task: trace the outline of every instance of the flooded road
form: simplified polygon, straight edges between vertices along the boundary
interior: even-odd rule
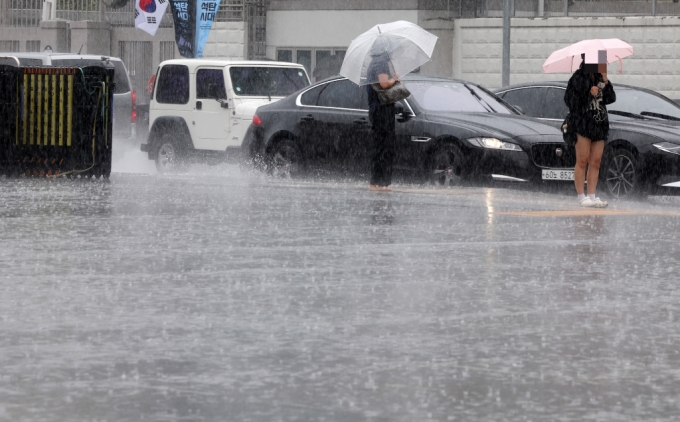
[[[477,187],[438,189],[403,184],[390,194],[370,192],[357,181],[279,181],[226,166],[171,176],[114,173],[109,181],[20,179],[0,182],[0,420],[219,421],[674,420],[680,412],[680,263],[680,198],[655,196],[643,200],[613,202],[608,210],[581,210],[572,196],[527,190]]]

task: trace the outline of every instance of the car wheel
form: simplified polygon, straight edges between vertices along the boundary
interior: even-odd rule
[[[268,171],[270,175],[280,178],[290,178],[298,176],[302,173],[303,165],[302,155],[300,150],[296,143],[289,139],[285,139],[277,143],[272,149],[269,155],[269,162]]]
[[[161,140],[155,162],[158,173],[169,173],[177,171],[183,164],[183,159],[181,151],[178,147],[178,143],[174,139],[167,135],[165,135]]]
[[[429,168],[426,169],[429,180],[434,186],[438,186],[449,187],[460,183],[463,172],[463,168],[462,164],[463,160],[462,153],[456,145],[451,144],[447,144],[439,147],[431,157]]]
[[[605,155],[605,163],[600,174],[607,196],[614,198],[621,198],[633,196],[641,191],[641,183],[638,172],[637,164],[637,160],[633,153],[625,149],[617,149]]]

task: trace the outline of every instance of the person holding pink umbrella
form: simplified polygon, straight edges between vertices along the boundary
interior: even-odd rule
[[[602,157],[609,130],[609,123],[606,105],[616,101],[616,95],[607,75],[607,55],[605,50],[585,52],[582,56],[582,63],[569,80],[564,100],[569,109],[571,125],[577,136],[575,147],[576,153],[576,161],[574,173],[574,179],[580,205],[584,207],[604,208],[609,205],[596,196],[596,190],[599,177],[599,170]],[[584,192],[584,183],[587,179],[587,197]]]
[[[569,134],[576,133],[576,150],[577,160],[574,173],[575,185],[580,203],[584,207],[607,207],[607,202],[599,199],[595,194],[599,175],[599,168],[609,130],[609,124],[606,105],[616,101],[616,96],[612,85],[607,76],[607,64],[619,61],[619,73],[622,73],[622,58],[634,55],[633,46],[617,38],[584,40],[553,52],[543,65],[544,73],[574,73],[569,81],[564,100],[570,111],[566,128]],[[584,195],[584,184],[587,178],[588,196]],[[565,141],[573,137],[565,135]]]

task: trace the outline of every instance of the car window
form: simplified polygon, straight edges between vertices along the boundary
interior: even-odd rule
[[[129,92],[131,89],[126,69],[122,61],[116,60],[109,61],[114,65],[114,80],[115,86],[114,93],[117,94]],[[52,57],[52,66],[71,66],[78,67],[98,65],[103,65],[104,61],[95,59],[61,59],[57,57]]]
[[[159,103],[174,104],[186,104],[189,100],[189,72],[187,66],[183,65],[167,65],[162,67],[157,83],[156,94],[156,100]]]
[[[235,95],[240,96],[287,96],[309,85],[309,81],[306,74],[302,69],[294,68],[262,67],[252,67],[231,67],[229,70],[231,80]]]
[[[515,89],[507,92],[503,95],[503,99],[510,104],[520,106],[526,115],[534,117],[540,117],[544,103],[546,92],[546,88],[538,87],[534,87],[532,88],[525,88]]]
[[[328,87],[329,83],[325,83],[309,90],[302,94],[300,101],[303,105],[312,106],[316,106],[319,96],[322,91]]]
[[[547,91],[545,99],[545,106],[541,108],[537,117],[555,119],[564,119],[569,111],[564,101],[565,89],[559,88],[547,88]]]
[[[616,96],[616,102],[606,106],[608,110],[615,110],[632,113],[639,114],[643,112],[649,112],[662,114],[674,117],[680,118],[680,106],[664,98],[644,91],[624,88],[618,90],[614,84]]]
[[[443,112],[497,112],[507,114],[513,113],[501,102],[494,96],[490,95],[472,84],[465,84],[458,82],[452,82],[408,81],[404,81],[405,85],[411,93],[408,101],[414,101],[419,107],[426,111]]]
[[[327,88],[321,91],[316,105],[323,107],[329,107],[351,109],[368,109],[367,93],[365,86],[359,86],[348,80],[341,80],[329,83]]]
[[[226,93],[223,70],[221,69],[199,69],[196,74],[196,98],[201,99],[226,99]]]

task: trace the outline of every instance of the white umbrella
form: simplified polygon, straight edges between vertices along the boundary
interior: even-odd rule
[[[389,60],[395,73],[402,76],[412,71],[430,60],[437,38],[417,25],[406,21],[398,21],[390,23],[377,25],[354,39],[348,48],[340,71],[341,75],[360,85],[364,85],[379,82],[367,79],[367,71],[370,64],[376,55],[385,54],[389,56]]]

